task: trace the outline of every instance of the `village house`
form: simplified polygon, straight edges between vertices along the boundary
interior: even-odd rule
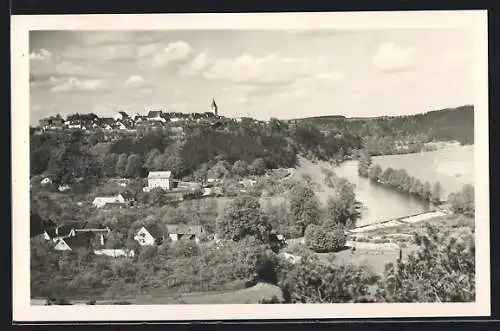
[[[170,239],[174,242],[181,240],[193,240],[197,243],[200,243],[201,237],[205,232],[201,225],[196,225],[174,224],[169,224],[165,227],[167,227],[167,231]]]
[[[150,246],[158,244],[161,244],[162,241],[164,236],[162,232],[158,230],[155,226],[150,226],[147,228],[144,226],[137,231],[135,237],[134,235],[134,240],[135,240],[142,246]]]
[[[54,249],[58,251],[72,251],[80,248],[87,249],[91,249],[93,246],[92,241],[94,238],[93,233],[80,233],[77,235],[61,238],[57,239]]]
[[[165,118],[162,117],[163,113],[160,109],[160,111],[149,111],[147,116],[147,120],[151,122],[160,122],[164,123],[166,122]]]
[[[116,204],[123,205],[127,202],[126,201],[122,194],[118,194],[117,196],[107,197],[96,197],[93,201],[93,205],[97,208],[101,208],[108,204]]]
[[[129,115],[126,112],[122,111],[118,111],[116,115],[114,117],[115,120],[117,121],[126,120],[124,119],[129,119]]]
[[[165,190],[170,190],[171,188],[171,179],[172,175],[171,171],[151,171],[148,175],[148,185],[145,191],[149,191],[152,189],[159,187]]]

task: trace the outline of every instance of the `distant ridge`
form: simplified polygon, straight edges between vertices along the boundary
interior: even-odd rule
[[[423,113],[419,113],[406,115],[391,115],[358,117],[350,117],[343,115],[327,115],[315,116],[300,118],[296,118],[288,120],[287,121],[317,120],[369,120],[380,119],[407,118],[423,116],[430,115],[435,115],[442,112],[465,111],[469,111],[473,112],[475,106],[471,105],[465,105],[453,108],[452,107],[435,110],[428,111]]]

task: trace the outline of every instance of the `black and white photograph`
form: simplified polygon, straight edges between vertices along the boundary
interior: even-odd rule
[[[14,303],[20,316],[33,319],[135,319],[182,319],[433,316],[489,316],[488,99],[486,13],[481,11],[458,12],[257,14],[55,16],[13,18],[13,183]]]

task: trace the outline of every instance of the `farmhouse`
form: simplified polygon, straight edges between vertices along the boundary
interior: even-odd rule
[[[93,201],[93,205],[97,208],[101,208],[105,206],[107,204],[125,204],[126,201],[125,201],[124,197],[120,194],[116,195],[118,196],[110,197],[96,197]]]
[[[144,226],[139,229],[134,237],[134,240],[138,241],[138,243],[142,246],[149,246],[161,243],[163,239],[163,233],[161,233],[161,231],[155,229],[155,227],[151,226],[148,229]]]
[[[167,227],[167,231],[171,240],[175,242],[181,240],[193,240],[199,244],[201,236],[204,232],[204,228],[200,225],[196,225],[174,224],[168,224]]]
[[[151,171],[148,175],[148,190],[150,190],[154,188],[159,187],[166,190],[170,190],[171,186],[171,171]]]

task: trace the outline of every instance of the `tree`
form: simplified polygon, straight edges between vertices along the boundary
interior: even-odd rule
[[[386,265],[386,270],[384,278],[380,283],[377,295],[379,301],[396,302],[475,302],[475,243],[473,229],[468,227],[460,232],[453,233],[428,224],[424,233],[415,235],[415,243],[420,246],[419,250],[411,254],[406,261],[399,261],[396,265],[390,264]]]
[[[370,287],[376,284],[379,277],[370,271],[367,267],[351,265],[351,264],[338,266],[331,263],[319,263],[317,256],[303,256],[300,264],[295,265],[284,272],[278,283],[283,292],[284,297],[288,303],[341,303],[364,302],[370,302]]]
[[[438,203],[441,201],[442,187],[439,181],[436,181],[432,188],[431,198],[433,203]]]
[[[140,176],[140,174],[142,167],[140,156],[136,154],[132,154],[128,157],[127,161],[127,164],[125,170],[125,176],[129,178],[136,178]]]
[[[225,162],[221,161],[218,161],[208,172],[209,175],[214,177],[215,178],[219,179],[225,177],[229,172],[225,165]]]
[[[422,193],[422,197],[427,200],[430,200],[431,194],[431,187],[430,183],[426,181],[423,186]]]
[[[162,206],[166,204],[167,204],[168,200],[165,190],[159,187],[157,187],[152,189],[149,193],[147,198],[148,202],[149,205],[156,206]]]
[[[358,164],[358,174],[363,177],[368,177],[369,172],[372,164],[372,159],[370,155],[366,151],[363,153],[362,154]]]
[[[239,160],[235,162],[232,168],[232,173],[237,176],[240,177],[244,177],[247,173],[247,166],[246,162],[242,160]]]
[[[151,171],[154,170],[162,170],[160,169],[155,169],[155,160],[159,155],[160,157],[161,153],[157,148],[150,150],[146,156],[145,161],[144,167]]]
[[[328,228],[315,225],[316,224],[312,224],[307,227],[305,234],[305,241],[308,248],[315,252],[319,253],[330,252],[334,252],[339,250],[343,248],[346,242],[345,227],[341,224],[334,225]]]
[[[450,194],[449,199],[448,199],[451,205],[451,210],[455,213],[461,214],[465,215],[469,217],[474,217],[475,213],[475,191],[473,185],[468,184],[463,186],[462,190],[459,192]]]
[[[149,170],[158,171],[162,171],[165,169],[167,169],[167,158],[164,154],[160,154],[155,157],[152,163],[151,169]]]
[[[118,159],[118,158],[117,154],[113,153],[109,154],[106,154],[104,158],[103,165],[103,172],[104,176],[109,178],[111,177],[115,177],[116,175],[116,167]]]
[[[304,234],[306,227],[310,224],[318,224],[320,216],[320,202],[312,189],[307,185],[298,182],[293,185],[290,194],[290,207],[291,217],[301,230],[301,234]]]
[[[264,160],[261,158],[256,158],[252,163],[249,168],[250,168],[251,173],[255,175],[262,175],[265,173],[266,167]]]
[[[261,210],[261,207],[258,199],[250,196],[240,196],[236,198],[226,207],[222,216],[218,218],[216,226],[218,235],[222,238],[238,241],[248,236],[251,236],[262,242],[268,242],[271,228],[265,216]]]
[[[125,177],[126,173],[126,169],[128,161],[128,158],[126,153],[123,153],[119,155],[116,165],[116,174],[121,177]]]
[[[181,177],[184,173],[186,169],[185,166],[185,162],[184,158],[179,155],[173,154],[171,154],[171,155],[167,157],[166,163],[166,167],[171,171],[174,177]]]
[[[375,166],[371,167],[368,176],[369,178],[374,181],[378,181],[379,177],[382,173],[382,169],[381,169],[380,165],[376,164]]]

